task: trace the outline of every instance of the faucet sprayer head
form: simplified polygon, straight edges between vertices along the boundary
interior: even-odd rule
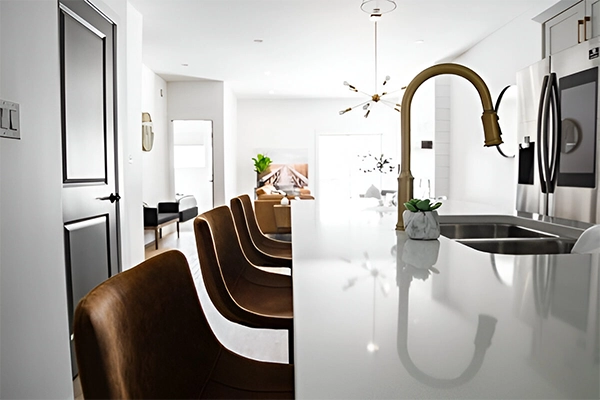
[[[496,146],[502,144],[501,133],[498,122],[498,117],[496,111],[492,110],[484,110],[482,116],[482,120],[484,131],[485,139],[484,146],[488,147],[492,146]]]

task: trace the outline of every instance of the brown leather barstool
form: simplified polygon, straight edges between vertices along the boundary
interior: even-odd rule
[[[221,206],[202,214],[194,220],[194,229],[201,270],[205,286],[211,300],[219,312],[230,321],[253,328],[286,329],[288,333],[289,362],[293,364],[293,322],[292,281],[290,276],[265,271],[258,268],[248,260],[241,249],[231,213],[227,206]]]
[[[230,200],[231,211],[242,249],[249,261],[256,265],[274,267],[279,267],[292,268],[292,257],[272,255],[260,250],[253,241],[251,236],[246,214],[240,198],[237,197]]]
[[[247,195],[241,195],[232,199],[231,202],[232,211],[236,214],[240,208],[242,209],[250,235],[255,246],[264,253],[275,257],[292,258],[292,248],[291,243],[277,240],[265,236],[258,225],[250,197]]]
[[[74,322],[74,333],[76,353],[84,399],[191,399],[294,398],[294,370],[292,365],[252,360],[231,352],[220,343],[212,331],[201,306],[186,258],[178,250],[170,250],[149,259],[135,267],[112,277],[88,293],[77,305]]]

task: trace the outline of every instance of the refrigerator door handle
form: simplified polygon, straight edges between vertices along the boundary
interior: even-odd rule
[[[560,97],[558,85],[558,79],[554,72],[553,75],[552,84],[550,88],[551,92],[551,100],[553,117],[552,132],[552,138],[550,159],[550,163],[548,167],[549,171],[548,178],[548,193],[554,193],[555,191],[557,181],[560,158],[560,146],[562,134],[562,121],[561,114]]]
[[[545,155],[543,151],[544,143],[544,136],[546,136],[548,118],[547,118],[549,103],[549,91],[548,91],[550,76],[546,75],[543,79],[540,100],[538,106],[537,137],[537,143],[538,141],[537,150],[538,174],[542,193],[547,193],[547,189],[545,173]]]

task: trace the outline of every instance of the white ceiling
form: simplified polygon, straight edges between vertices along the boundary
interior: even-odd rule
[[[544,10],[558,0],[396,0],[396,10],[383,16],[378,25],[378,87],[375,89],[374,24],[360,8],[362,0],[128,0],[143,16],[143,58],[145,65],[168,81],[203,79],[229,82],[238,98],[308,98],[357,96],[342,85],[345,79],[367,93],[381,92],[381,84],[386,75],[393,77],[386,87],[390,92],[407,84],[417,72],[435,63],[452,59],[523,13]]]

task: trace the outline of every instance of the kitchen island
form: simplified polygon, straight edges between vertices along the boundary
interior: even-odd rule
[[[396,210],[384,207],[342,204],[325,207],[317,201],[295,203],[292,209],[296,399],[427,399],[456,398],[499,399],[598,399],[600,395],[599,346],[599,255],[512,255],[483,253],[444,237],[434,241],[412,241],[402,232],[395,231]],[[461,214],[466,212],[447,204],[440,209]],[[477,214],[489,210],[468,208]]]

